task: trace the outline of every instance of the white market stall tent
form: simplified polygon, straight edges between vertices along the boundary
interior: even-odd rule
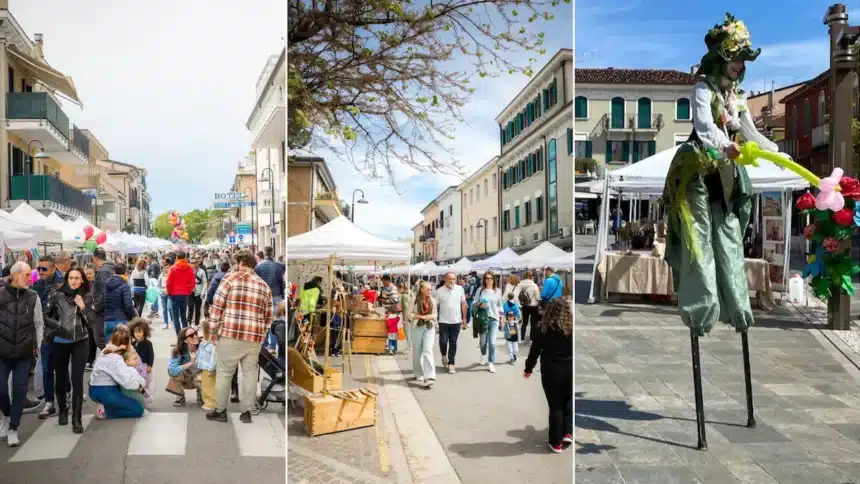
[[[409,245],[380,238],[373,235],[356,226],[345,217],[340,216],[319,228],[287,239],[288,248],[286,256],[287,261],[327,261],[332,255],[340,265],[372,265],[377,261],[408,261],[412,255]]]
[[[556,270],[573,270],[573,254],[565,251],[548,241],[544,242],[527,252],[519,256],[517,269],[541,269],[547,267],[551,267]]]
[[[631,195],[635,198],[646,196],[656,197],[662,194],[672,161],[680,145],[655,154],[636,163],[606,173],[599,216],[597,245],[592,276],[589,302],[595,302],[595,283],[597,275],[597,269],[608,247],[608,232],[605,228],[609,226],[609,199],[612,195],[610,191],[617,191],[620,196]],[[754,192],[781,192],[785,234],[784,286],[787,287],[790,248],[791,218],[791,192],[808,188],[809,183],[794,172],[782,168],[766,160],[758,159],[759,167],[749,165],[746,167]]]
[[[520,257],[510,248],[505,248],[489,258],[475,262],[472,267],[475,271],[483,271],[495,269],[509,269],[517,267]]]

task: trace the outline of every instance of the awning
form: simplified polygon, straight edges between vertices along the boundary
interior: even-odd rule
[[[26,68],[32,72],[36,78],[52,89],[62,94],[70,100],[82,107],[82,104],[78,96],[73,80],[69,77],[47,65],[27,55],[22,53],[12,44],[7,47],[7,53]]]

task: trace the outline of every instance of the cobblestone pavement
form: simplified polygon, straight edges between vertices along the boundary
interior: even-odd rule
[[[395,470],[387,461],[389,443],[380,437],[389,423],[383,418],[380,406],[378,406],[377,426],[312,437],[308,435],[303,419],[303,410],[300,405],[295,408],[291,406],[288,411],[288,465],[289,478],[291,482],[307,482],[307,484],[349,482],[361,483],[380,482],[397,482],[397,476]],[[353,372],[343,373],[343,385],[345,389],[365,387],[377,388],[369,362],[371,357],[362,355],[352,355]],[[341,368],[341,358],[331,358],[331,366]]]
[[[700,341],[704,397],[709,451],[697,451],[689,333],[672,306],[631,305],[576,305],[576,483],[585,483],[837,483],[860,483],[860,403],[856,368],[842,355],[838,338],[793,309],[781,307],[769,314],[757,313],[757,325],[750,333],[751,361],[757,428],[747,428],[740,336],[723,324]]]

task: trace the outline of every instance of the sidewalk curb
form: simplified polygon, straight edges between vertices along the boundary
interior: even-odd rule
[[[393,413],[388,403],[388,398],[386,389],[387,383],[379,384],[377,379],[376,385],[378,393],[378,407],[382,418],[385,435],[390,453],[389,458],[389,463],[395,472],[398,484],[413,484],[412,476],[406,458],[403,443],[398,435],[397,428]],[[378,366],[378,359],[374,358],[372,362],[374,380],[380,373]]]
[[[412,482],[424,484],[431,482],[443,482],[449,484],[460,484],[461,481],[407,382],[406,377],[393,357],[376,357],[377,370],[388,377],[380,379],[389,403],[389,408],[396,428],[389,431],[397,433]]]

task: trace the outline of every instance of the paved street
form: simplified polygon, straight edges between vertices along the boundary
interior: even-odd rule
[[[377,357],[353,356],[354,372],[349,385],[374,385],[380,393],[377,427],[312,438],[307,437],[299,414],[290,413],[288,433],[289,471],[291,482],[324,483],[341,482],[460,483],[509,482],[570,484],[573,455],[570,451],[560,455],[551,454],[547,448],[547,409],[539,378],[523,381],[521,374],[527,347],[521,349],[521,357],[516,366],[507,364],[507,350],[501,340],[497,346],[497,373],[491,374],[479,364],[479,349],[470,332],[462,332],[457,358],[458,374],[450,375],[439,364],[436,385],[429,390],[411,381],[411,354]],[[441,362],[437,344],[435,361]]]
[[[239,404],[230,404],[230,423],[224,424],[207,421],[203,410],[196,403],[192,393],[188,392],[188,405],[183,408],[173,408],[174,397],[163,390],[167,383],[166,368],[171,344],[175,343],[175,334],[172,329],[164,331],[161,321],[153,325],[153,341],[156,351],[154,408],[151,414],[139,420],[100,421],[93,418],[96,405],[88,400],[84,406],[84,422],[86,429],[82,435],[73,434],[70,427],[58,427],[56,417],[41,422],[34,413],[25,415],[21,427],[22,446],[16,449],[0,446],[0,484],[72,484],[96,482],[103,484],[163,484],[181,482],[283,484],[285,472],[284,407],[272,404],[249,425],[238,422]]]
[[[576,315],[576,483],[811,483],[860,483],[860,403],[857,368],[843,354],[858,358],[814,317],[806,316],[794,308],[780,307],[770,314],[757,313],[757,325],[750,333],[751,361],[757,428],[747,429],[740,337],[730,328],[719,325],[710,336],[701,339],[702,371],[709,451],[697,451],[689,334],[672,306],[620,304],[585,305],[590,269],[589,247],[577,252],[579,266]]]

